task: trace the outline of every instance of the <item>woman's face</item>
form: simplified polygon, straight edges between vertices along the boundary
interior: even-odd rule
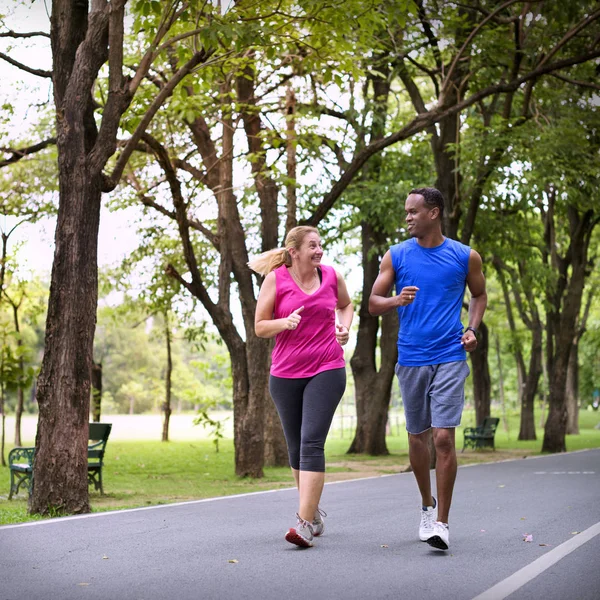
[[[318,234],[314,232],[310,232],[305,235],[299,249],[294,253],[300,263],[307,265],[311,264],[316,267],[320,264],[323,253],[323,249],[321,244],[321,240]]]

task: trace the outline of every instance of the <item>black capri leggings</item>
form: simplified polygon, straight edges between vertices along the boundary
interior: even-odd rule
[[[297,470],[319,472],[325,472],[324,444],[336,409],[343,395],[346,385],[346,372],[344,367],[319,373],[313,377],[296,379],[281,378],[270,375],[269,383],[270,393],[276,406],[283,428],[288,448],[290,466]]]

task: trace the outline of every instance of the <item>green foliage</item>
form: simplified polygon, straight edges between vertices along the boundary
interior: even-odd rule
[[[164,399],[164,381],[166,366],[166,352],[164,336],[164,317],[159,313],[147,313],[145,303],[129,298],[115,306],[103,306],[99,309],[94,350],[94,359],[103,364],[103,413],[137,413],[160,410]],[[224,349],[207,336],[203,345],[193,344],[183,324],[174,321],[172,325],[172,404],[179,410],[195,410],[199,407],[231,407],[231,378],[228,358]]]
[[[223,16],[212,2],[139,0],[127,4],[134,25],[125,47],[125,63],[132,71],[150,47],[157,57],[120,126],[123,139],[136,129],[163,85],[201,48],[210,58],[183,79],[147,131],[166,148],[180,182],[187,216],[215,236],[217,229],[216,185],[206,183],[212,168],[196,144],[199,129],[214,144],[209,156],[222,157],[223,117],[231,115],[235,127],[234,186],[249,255],[261,249],[261,214],[255,179],[259,174],[277,187],[279,217],[284,215],[286,186],[297,191],[298,219],[309,218],[353,158],[371,141],[372,123],[381,117],[370,80],[384,74],[392,84],[382,136],[401,130],[417,114],[399,69],[403,62],[427,110],[441,104],[440,76],[448,71],[471,30],[499,5],[489,0],[478,2],[476,11],[465,5],[435,1],[422,4],[437,44],[428,43],[423,16],[411,0],[266,0],[262,2],[238,2]],[[463,214],[497,148],[503,149],[485,183],[475,225],[474,245],[483,256],[490,292],[489,320],[493,335],[499,336],[510,397],[516,398],[515,350],[522,349],[527,356],[528,329],[519,321],[513,334],[507,328],[501,288],[491,269],[491,257],[497,256],[519,275],[508,282],[521,292],[532,291],[533,301],[522,298],[526,310],[537,308],[544,318],[543,296],[557,285],[557,273],[544,257],[545,232],[542,220],[549,184],[558,190],[556,247],[563,255],[569,243],[568,209],[593,210],[598,206],[598,95],[592,89],[568,84],[562,78],[538,78],[528,106],[528,85],[515,92],[510,115],[503,114],[504,94],[485,98],[461,114],[458,137],[444,147],[455,161]],[[119,268],[103,275],[95,352],[104,365],[106,410],[158,411],[164,391],[166,318],[174,334],[173,400],[187,410],[230,405],[231,371],[224,347],[186,287],[164,273],[171,264],[187,283],[190,279],[173,213],[172,188],[143,143],[130,161],[122,187],[108,199],[112,209],[141,207],[134,227],[141,243]],[[405,239],[403,201],[410,188],[435,182],[436,171],[430,145],[432,128],[370,159],[320,226],[326,245],[340,241],[342,261],[352,268],[360,251],[359,226],[366,221],[382,236],[371,252],[382,254],[389,244]],[[591,47],[598,35],[596,22],[567,40],[564,33],[595,9],[593,0],[527,4],[518,54],[520,72],[533,68],[561,42],[560,50],[548,60],[565,59]],[[516,2],[478,29],[455,67],[466,71],[460,97],[510,79],[515,63],[515,23],[525,5]],[[0,194],[5,214],[33,220],[56,210],[56,150],[50,149],[1,170]],[[204,286],[215,302],[220,260],[217,243],[198,228],[190,232]],[[53,134],[54,121],[43,108],[37,126],[19,131],[19,140],[4,134],[19,107],[3,99],[4,110],[0,114],[0,146],[25,145]],[[582,395],[597,385],[597,302],[595,298],[589,324],[582,341]],[[296,94],[297,179],[287,173],[285,97],[290,87]],[[261,121],[260,149],[251,152],[242,130],[249,115]],[[591,62],[558,73],[575,81],[594,81],[596,64]],[[109,95],[106,68],[93,88],[100,118]],[[27,317],[30,355],[36,355],[42,334],[33,317]],[[163,42],[156,44],[157,30],[172,11],[181,11]],[[249,102],[239,101],[236,87],[251,79],[257,84]],[[230,292],[233,314],[238,309],[235,289]],[[14,339],[8,337],[11,354],[15,352]],[[589,258],[592,270],[596,243]]]
[[[28,413],[36,409],[31,399],[29,392],[37,375],[43,342],[43,319],[48,291],[38,279],[26,280],[20,279],[14,271],[11,259],[8,263],[2,299],[0,303],[0,379],[7,413],[15,409],[17,398],[17,390],[22,389],[26,400],[24,408]],[[20,324],[20,331],[16,332],[14,320],[14,309],[11,302],[15,302]]]
[[[211,428],[210,435],[215,446],[215,452],[219,453],[219,442],[224,439],[223,426],[224,421],[216,420],[212,419],[208,414],[207,411],[200,411],[194,421],[194,425],[202,425],[203,428]]]

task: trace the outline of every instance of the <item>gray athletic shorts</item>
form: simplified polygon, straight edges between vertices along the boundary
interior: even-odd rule
[[[431,428],[454,428],[460,425],[464,402],[464,383],[470,372],[466,361],[459,361],[427,366],[403,366],[396,364],[395,370],[400,386],[405,415],[407,431],[412,434],[419,434]]]

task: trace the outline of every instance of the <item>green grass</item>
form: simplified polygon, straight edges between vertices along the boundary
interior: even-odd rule
[[[104,477],[105,495],[90,491],[90,502],[95,512],[169,503],[293,486],[289,468],[266,468],[264,478],[260,480],[243,479],[236,476],[234,470],[234,449],[232,440],[223,440],[220,445],[220,453],[216,453],[211,440],[167,442],[109,441],[105,460]],[[395,432],[386,439],[390,455],[381,457],[346,454],[351,440],[348,434],[342,439],[334,433],[328,440],[326,447],[329,477],[334,478],[340,473],[353,473],[357,476],[398,472],[408,465],[407,437],[403,431],[399,435]],[[518,442],[519,417],[513,414],[508,418],[508,432],[504,428],[502,420],[496,435],[496,452],[486,450],[460,453],[462,446],[462,430],[458,429],[456,434],[459,464],[490,461],[512,456],[516,457],[539,453],[544,431],[538,428],[536,441]],[[0,467],[0,525],[36,520],[40,518],[28,515],[26,498],[23,493],[11,501],[7,500],[10,479],[8,467]],[[568,451],[600,447],[600,430],[594,427],[600,420],[600,413],[584,411],[580,412],[580,435],[567,436]],[[463,420],[465,426],[474,424],[473,413],[466,411]]]

